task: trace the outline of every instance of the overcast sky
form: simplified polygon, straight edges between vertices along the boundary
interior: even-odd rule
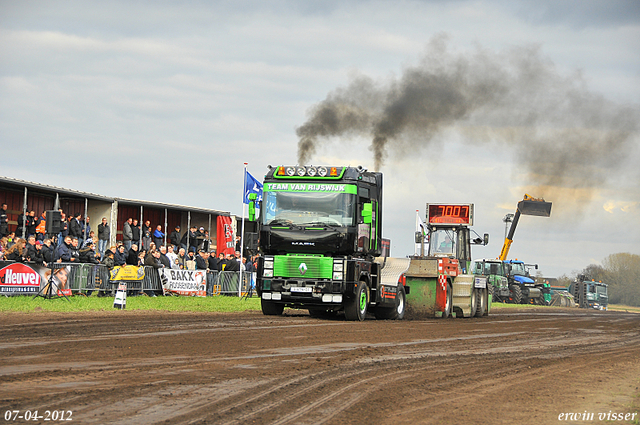
[[[498,256],[506,233],[502,219],[526,193],[553,201],[552,218],[522,217],[511,251],[512,256],[538,264],[544,276],[568,275],[619,251],[640,254],[640,155],[638,131],[640,96],[640,1],[338,1],[102,2],[68,1],[0,1],[0,13],[0,175],[106,195],[211,208],[241,214],[242,173],[244,161],[252,174],[261,180],[268,165],[295,164],[299,159],[297,130],[313,120],[320,104],[349,104],[368,117],[369,126],[342,129],[328,137],[315,137],[315,149],[306,159],[312,164],[376,166],[371,134],[403,92],[430,99],[442,80],[451,84],[447,97],[462,95],[467,100],[461,112],[432,124],[409,104],[407,124],[387,139],[379,167],[385,177],[384,236],[392,239],[392,256],[411,255],[416,209],[424,216],[426,203],[475,203],[475,231],[491,235],[488,247],[474,247],[474,258]],[[425,92],[406,84],[411,74],[435,83]],[[432,99],[425,114],[441,113]],[[455,91],[460,80],[466,85],[462,93]],[[479,99],[466,97],[470,92],[483,94]]]

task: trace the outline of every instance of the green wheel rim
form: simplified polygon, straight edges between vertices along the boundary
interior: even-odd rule
[[[364,311],[366,307],[366,292],[364,291],[362,291],[360,297],[360,311]]]

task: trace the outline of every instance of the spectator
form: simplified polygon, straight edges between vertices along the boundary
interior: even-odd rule
[[[4,259],[4,254],[8,248],[7,249],[7,245],[8,241],[6,236],[1,236],[0,239],[0,260]]]
[[[169,240],[170,244],[174,246],[174,251],[179,249],[180,241],[180,226],[176,226],[169,236]]]
[[[196,252],[197,245],[198,243],[196,233],[196,226],[191,226],[191,228],[185,233],[181,239],[181,246],[188,252]]]
[[[39,240],[35,242],[35,249],[36,247],[35,253],[30,257],[30,261],[31,261],[39,265],[47,266],[47,262],[44,259],[42,250],[43,246],[43,242]]]
[[[144,261],[144,265],[146,266],[150,266],[157,269],[162,267],[161,263],[159,262],[160,252],[157,250],[151,250],[146,256]]]
[[[24,262],[26,261],[26,254],[27,254],[25,246],[26,246],[26,241],[21,238],[17,238],[15,244],[9,248],[6,252],[5,256],[5,260],[9,261]]]
[[[208,263],[209,253],[201,249],[198,254],[195,258],[196,264],[196,269],[199,270],[207,270],[208,268]]]
[[[137,266],[138,264],[138,248],[137,244],[133,243],[130,250],[128,251],[127,255],[126,264],[128,265],[132,265]]]
[[[103,217],[101,224],[98,225],[98,252],[103,256],[106,250],[107,245],[110,239],[110,228],[107,221],[106,217]]]
[[[8,236],[7,237],[7,242],[6,247],[7,249],[14,245],[17,238],[16,237],[15,232],[10,232]]]
[[[140,250],[138,256],[138,266],[144,266],[144,261],[146,257],[147,254],[146,254],[145,250]]]
[[[35,258],[36,254],[36,250],[35,243],[36,245],[36,240],[35,236],[32,235],[27,238],[27,242],[25,246],[26,251],[24,256],[27,260],[28,261],[32,261],[31,258]]]
[[[156,245],[156,247],[160,247],[164,245],[164,237],[165,235],[163,231],[162,233],[162,227],[159,223],[153,233],[153,238],[154,242]]]
[[[77,212],[76,212],[73,218],[70,220],[69,225],[69,235],[73,238],[77,238],[78,240],[82,239],[82,225],[80,221],[81,219],[81,214]]]
[[[48,264],[48,263],[52,263],[54,258],[54,246],[53,248],[51,239],[47,238],[43,240],[42,253],[42,254],[44,262]]]
[[[166,257],[168,258],[170,265],[171,268],[176,269],[178,268],[176,264],[177,255],[174,251],[174,246],[170,244],[170,245],[167,246],[166,251],[167,249]]]
[[[71,257],[70,261],[73,262],[79,262],[79,242],[78,238],[72,237],[71,238],[71,242],[70,251]]]
[[[245,266],[245,271],[249,273],[257,271],[256,270],[255,266],[251,258],[247,261],[247,257],[243,257],[243,262]]]
[[[45,240],[46,224],[46,211],[43,211],[41,215],[36,221],[36,240],[41,241]]]
[[[9,232],[8,227],[8,221],[7,204],[3,203],[0,208],[0,238],[7,236]]]
[[[31,210],[28,215],[27,220],[27,234],[28,236],[33,235],[35,236],[36,232],[36,220],[35,211]]]
[[[207,258],[208,264],[208,266],[209,270],[214,271],[219,271],[218,260],[215,254],[215,252],[211,252],[208,259]]]
[[[141,239],[141,231],[140,226],[137,219],[133,219],[132,226],[131,225],[132,233],[132,243],[136,243],[140,249],[141,246],[142,248]]]
[[[110,269],[114,267],[115,265],[114,252],[110,250],[112,249],[107,249],[104,255],[101,263],[108,267]]]
[[[160,250],[160,255],[159,260],[163,267],[167,268],[171,268],[171,262],[169,258],[167,256],[167,249],[165,246],[161,246],[159,252]]]
[[[209,237],[209,232],[205,230],[203,234],[201,243],[200,243],[199,247],[207,252],[209,252],[210,251],[211,241]]]
[[[90,243],[79,251],[80,257],[80,262],[84,263],[99,264],[99,255],[96,251],[96,247],[94,243]]]
[[[86,216],[83,225],[83,236],[82,245],[84,248],[86,240],[88,239],[90,234],[92,233],[90,223],[90,216]],[[95,239],[91,241],[95,243]]]
[[[126,250],[128,251],[131,247],[132,242],[133,238],[133,234],[131,226],[133,221],[131,217],[126,220],[123,225],[122,235],[123,235],[122,239]],[[117,254],[116,256],[116,261],[117,259]]]
[[[224,253],[220,253],[218,256],[217,263],[219,272],[220,271],[224,271],[226,265],[226,261]]]
[[[185,259],[185,269],[190,270],[195,270],[196,268],[195,254],[193,251],[189,251],[186,258]]]
[[[71,237],[67,235],[62,241],[62,243],[55,249],[53,258],[54,262],[71,262],[71,246],[72,242]]]
[[[68,228],[68,221],[66,220],[66,216],[64,212],[61,211],[60,233],[59,233],[57,242],[58,246],[62,245],[64,242],[64,240],[69,233]]]
[[[119,245],[114,255],[114,261],[116,266],[123,266],[126,264],[127,260],[127,253],[125,248],[124,245]]]
[[[143,247],[145,251],[150,251],[151,235],[152,232],[150,220],[146,220],[142,227],[142,235]]]
[[[95,233],[94,231],[90,231],[88,238],[83,241],[82,247],[83,249],[90,245],[91,244],[95,244]]]
[[[186,252],[184,248],[180,248],[175,261],[176,266],[180,269],[184,269],[185,267],[186,256]]]
[[[239,271],[240,269],[240,265],[236,258],[233,254],[229,254],[227,257],[225,269],[223,270],[228,271]]]

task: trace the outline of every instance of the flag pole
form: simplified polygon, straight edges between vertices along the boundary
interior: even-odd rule
[[[241,233],[240,256],[239,273],[238,292],[238,296],[242,298],[242,291],[241,293],[242,283],[243,250],[244,244],[245,217],[245,205],[244,201],[246,184],[247,168],[248,163],[245,162],[244,165],[243,181],[242,194],[242,220]]]

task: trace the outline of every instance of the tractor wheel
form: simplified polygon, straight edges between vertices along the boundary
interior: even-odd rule
[[[353,299],[347,301],[344,310],[346,320],[353,321],[364,321],[366,315],[369,302],[369,292],[366,283],[362,281],[360,281],[357,286],[355,295]]]
[[[476,313],[476,317],[481,317],[485,315],[487,304],[486,305],[487,298],[485,294],[486,289],[476,288],[476,302],[477,306]]]
[[[472,288],[471,294],[470,305],[470,313],[469,317],[474,317],[476,314],[478,305],[477,302],[477,297],[478,289],[476,288]]]
[[[446,302],[444,310],[442,314],[442,318],[447,318],[451,315],[452,309],[452,288],[450,284],[448,283],[447,285]]]
[[[278,304],[261,298],[261,306],[263,314],[264,315],[277,316],[282,315],[284,308],[284,304]]]
[[[521,288],[517,285],[511,285],[510,288],[511,295],[512,301],[515,304],[520,304],[523,300]]]
[[[404,285],[398,284],[395,302],[395,307],[380,307],[376,308],[374,312],[376,319],[397,320],[401,320],[404,318],[406,307],[406,295]]]

